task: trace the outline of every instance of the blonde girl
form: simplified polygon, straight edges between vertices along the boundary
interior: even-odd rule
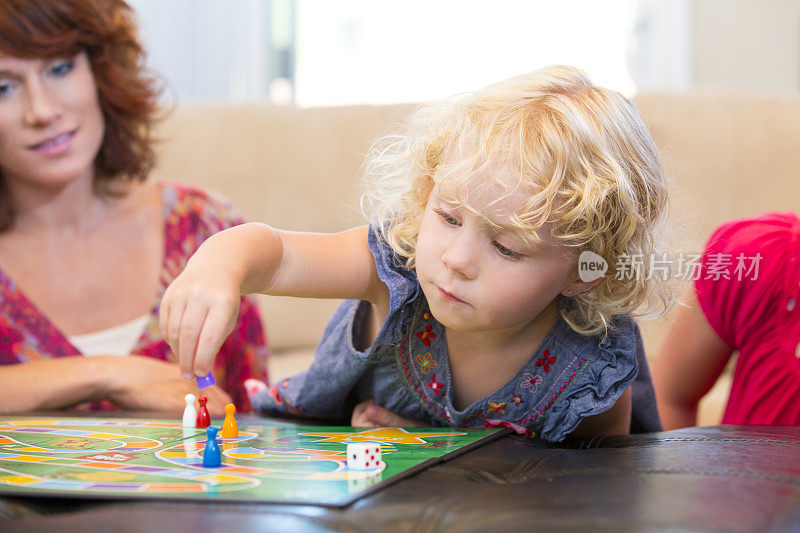
[[[240,294],[252,293],[345,299],[326,328],[311,368],[252,399],[262,412],[350,420],[353,425],[446,425],[464,427],[503,426],[556,442],[569,435],[624,434],[632,429],[653,430],[660,428],[638,328],[630,313],[663,299],[663,291],[645,263],[635,276],[616,276],[619,261],[659,250],[667,200],[667,183],[655,146],[633,104],[617,93],[596,86],[578,69],[557,65],[496,84],[475,93],[419,110],[395,133],[376,142],[366,161],[363,206],[370,225],[328,235],[281,231],[262,224],[250,224],[223,231],[202,245],[162,300],[160,326],[179,358],[185,377],[206,374],[236,317]],[[590,251],[609,265],[604,277],[590,278],[580,270],[579,257]]]

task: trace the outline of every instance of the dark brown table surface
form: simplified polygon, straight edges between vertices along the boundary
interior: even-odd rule
[[[421,532],[452,531],[800,531],[800,427],[716,426],[646,434],[578,440],[555,446],[538,440],[508,436],[402,480],[341,509],[314,506],[153,501],[106,501],[57,498],[0,497],[0,531],[133,531],[206,532],[381,531]]]

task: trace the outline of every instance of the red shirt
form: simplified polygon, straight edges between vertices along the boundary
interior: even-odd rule
[[[695,286],[699,303],[710,325],[722,341],[739,353],[730,394],[722,424],[800,425],[800,218],[792,212],[767,213],[753,219],[735,220],[724,224],[712,235],[705,249]]]

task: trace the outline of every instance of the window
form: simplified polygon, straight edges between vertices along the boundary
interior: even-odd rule
[[[476,88],[556,62],[582,67],[595,82],[631,95],[639,88],[684,88],[688,79],[689,0],[574,0],[559,2],[536,0],[505,0],[493,2],[478,0],[238,0],[229,3],[216,0],[130,0],[140,16],[142,35],[150,53],[150,64],[170,81],[179,101],[268,101],[313,106],[431,101]]]

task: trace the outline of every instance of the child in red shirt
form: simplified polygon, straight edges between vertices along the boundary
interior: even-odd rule
[[[688,306],[681,309],[652,368],[659,409],[665,429],[695,425],[698,401],[712,388],[733,352],[739,351],[730,394],[722,423],[746,425],[800,425],[800,219],[794,212],[764,214],[756,218],[732,221],[724,224],[714,232],[703,253],[702,265],[692,290],[686,299]]]

